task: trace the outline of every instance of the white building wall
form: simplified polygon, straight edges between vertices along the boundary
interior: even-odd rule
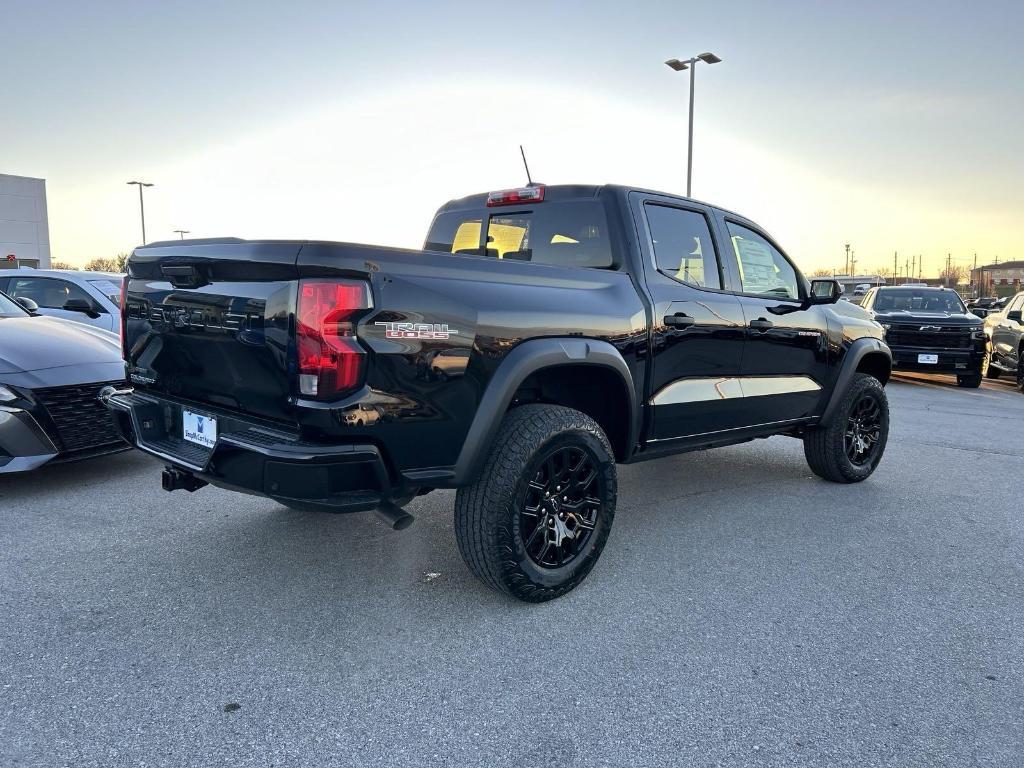
[[[0,268],[8,266],[7,256],[14,255],[21,265],[48,268],[50,264],[50,250],[45,180],[33,178],[0,174]]]

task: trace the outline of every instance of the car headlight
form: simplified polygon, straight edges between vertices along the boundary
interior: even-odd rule
[[[885,330],[889,330],[891,328],[891,324],[887,323],[880,323],[881,327]]]
[[[19,398],[18,394],[9,388],[3,385],[0,385],[0,402],[10,402]]]
[[[972,339],[979,340],[984,339],[986,336],[984,329],[977,329],[972,331]]]

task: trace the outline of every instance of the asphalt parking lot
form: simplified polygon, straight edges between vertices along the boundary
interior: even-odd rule
[[[784,437],[620,468],[620,505],[609,545],[590,579],[568,597],[536,607],[511,601],[479,585],[462,564],[452,535],[451,492],[434,492],[409,506],[418,520],[407,532],[392,532],[372,516],[325,516],[288,511],[272,502],[208,488],[194,494],[161,492],[157,463],[137,453],[0,479],[0,766],[410,765],[415,766],[1020,766],[1024,757],[1024,506],[1023,396],[1002,382],[985,382],[981,390],[959,390],[943,378],[905,375],[889,386],[893,430],[880,470],[864,485],[839,487],[811,477],[798,442]]]

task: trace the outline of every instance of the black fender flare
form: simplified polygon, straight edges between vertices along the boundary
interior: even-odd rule
[[[847,389],[862,360],[869,354],[881,354],[885,356],[891,368],[892,355],[888,346],[880,340],[872,337],[863,337],[853,341],[846,351],[840,364],[840,368],[826,406],[819,421],[823,425],[829,424],[834,417],[836,409]]]
[[[454,486],[469,484],[474,481],[491,446],[496,431],[507,411],[517,389],[528,376],[542,369],[565,365],[592,365],[612,369],[622,378],[629,402],[627,452],[637,444],[640,422],[636,392],[629,368],[619,351],[607,341],[580,338],[549,337],[525,341],[513,348],[499,365],[487,385],[467,434],[454,469]]]

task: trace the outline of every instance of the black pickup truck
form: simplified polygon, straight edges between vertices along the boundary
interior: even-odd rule
[[[884,286],[871,288],[861,306],[884,328],[886,341],[893,355],[893,369],[954,374],[959,387],[978,388],[982,382],[986,348],[986,338],[983,320],[969,311],[956,291],[948,288],[921,286]]]
[[[103,397],[129,441],[165,461],[164,488],[194,490],[207,484],[270,497],[291,508],[344,512],[376,509],[398,529],[412,521],[401,506],[434,488],[456,488],[455,527],[459,548],[470,569],[487,584],[530,602],[554,598],[575,587],[593,567],[608,537],[616,505],[616,465],[781,434],[801,438],[812,471],[834,482],[858,482],[872,474],[884,451],[888,430],[887,382],[892,361],[880,327],[863,310],[838,301],[841,287],[831,280],[809,282],[767,234],[742,216],[685,198],[633,188],[564,185],[507,190],[453,200],[438,210],[422,251],[326,242],[215,240],[171,241],[137,248],[130,258],[122,303],[124,356],[132,389],[108,389]]]

